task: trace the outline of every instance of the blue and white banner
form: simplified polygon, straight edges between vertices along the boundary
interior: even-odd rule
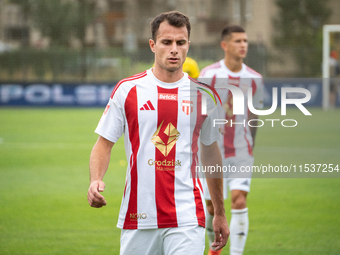
[[[100,84],[94,83],[90,84],[52,83],[0,83],[0,106],[66,106],[89,107],[105,106],[108,101],[116,82],[111,83]],[[281,104],[281,88],[286,87],[298,87],[307,89],[311,94],[311,99],[304,104],[307,106],[322,106],[322,79],[265,79],[264,82],[265,86],[264,105],[267,107],[272,105],[273,99],[273,88],[277,88],[277,100],[278,108]],[[304,94],[298,93],[287,93],[286,98],[289,99],[297,99],[305,96]],[[340,87],[337,92],[337,105],[340,106]]]
[[[311,94],[311,99],[304,104],[307,106],[322,106],[322,79],[299,79],[301,78],[295,79],[280,79],[274,78],[276,79],[264,79],[265,88],[264,97],[264,106],[271,106],[273,101],[273,88],[277,88],[277,100],[278,106],[281,106],[281,92],[282,88],[289,87],[304,88],[308,90]],[[286,98],[289,99],[297,99],[305,97],[305,94],[301,93],[297,93],[291,92],[292,93],[287,93]]]
[[[96,106],[105,106],[108,101],[115,84],[57,84],[35,83],[23,83],[19,84],[0,84],[0,106],[74,106],[81,106],[85,107]]]

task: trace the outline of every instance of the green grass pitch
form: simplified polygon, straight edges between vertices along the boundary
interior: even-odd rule
[[[45,109],[1,108],[0,116],[0,255],[27,254],[119,254],[120,230],[116,228],[117,218],[124,186],[126,162],[122,138],[113,148],[110,166],[105,178],[106,188],[103,194],[109,203],[106,207],[99,209],[92,208],[88,205],[86,196],[89,182],[88,168],[89,154],[98,136],[93,132],[104,109]],[[340,178],[340,173],[335,172],[330,178],[253,178],[248,200],[250,227],[245,253],[251,255],[275,254],[300,255],[339,254],[340,248]],[[272,116],[261,117],[261,119],[297,119],[298,125],[293,128],[285,128],[277,121],[274,127],[268,122],[258,130],[255,152],[255,165],[266,164],[276,165],[333,164],[340,164],[340,110],[325,112],[316,108],[310,108],[312,116],[304,116],[298,109],[288,109],[287,116],[280,116],[279,108]],[[230,200],[225,201],[228,220],[230,219]],[[222,254],[229,254],[227,247]]]

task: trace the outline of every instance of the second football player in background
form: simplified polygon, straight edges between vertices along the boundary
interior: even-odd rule
[[[234,173],[227,173],[224,179],[224,198],[227,198],[229,188],[231,192],[231,213],[232,215],[230,223],[230,255],[239,255],[243,253],[248,233],[249,225],[247,202],[247,195],[250,190],[251,175],[242,176],[238,173],[241,166],[252,166],[254,162],[253,151],[256,132],[256,127],[249,127],[248,120],[253,119],[257,119],[257,115],[255,115],[249,111],[247,103],[248,99],[248,89],[252,88],[253,104],[256,109],[263,109],[263,80],[261,75],[243,63],[248,51],[248,44],[247,35],[244,29],[239,26],[234,25],[225,27],[222,31],[221,36],[221,47],[225,54],[223,59],[203,69],[200,74],[200,80],[212,86],[215,86],[222,100],[222,106],[219,107],[219,117],[226,120],[227,124],[220,128],[223,135],[219,142],[220,149],[223,157],[223,165],[232,167],[238,170]],[[233,115],[233,97],[231,92],[225,88],[219,88],[228,85],[236,86],[243,91],[245,100],[245,111],[243,115]],[[204,192],[207,208],[207,220],[206,227],[210,245],[214,239],[214,233],[212,230],[212,222],[214,209],[210,197],[209,190],[205,187]],[[220,254],[222,250],[216,251],[209,249],[209,255]],[[258,126],[252,120],[252,126]]]

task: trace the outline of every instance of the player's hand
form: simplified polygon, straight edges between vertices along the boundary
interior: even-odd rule
[[[90,206],[97,208],[100,208],[106,205],[107,203],[105,199],[100,193],[101,192],[103,192],[105,188],[105,183],[102,181],[95,181],[91,183],[89,188],[87,197],[89,202]]]
[[[213,221],[213,227],[215,235],[215,239],[213,243],[212,242],[211,247],[213,247],[215,251],[222,249],[226,244],[228,240],[230,232],[229,230],[227,221],[225,215],[217,216],[215,214]]]

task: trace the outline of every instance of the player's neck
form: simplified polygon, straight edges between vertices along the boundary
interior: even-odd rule
[[[171,72],[168,71],[159,67],[156,67],[156,64],[152,69],[152,71],[155,77],[159,80],[166,83],[173,83],[178,81],[182,78],[184,74],[183,73],[182,68],[179,68],[178,70]]]
[[[227,68],[232,72],[236,73],[241,71],[242,69],[243,59],[238,59],[238,60],[231,58],[225,57],[224,60],[224,62]]]

